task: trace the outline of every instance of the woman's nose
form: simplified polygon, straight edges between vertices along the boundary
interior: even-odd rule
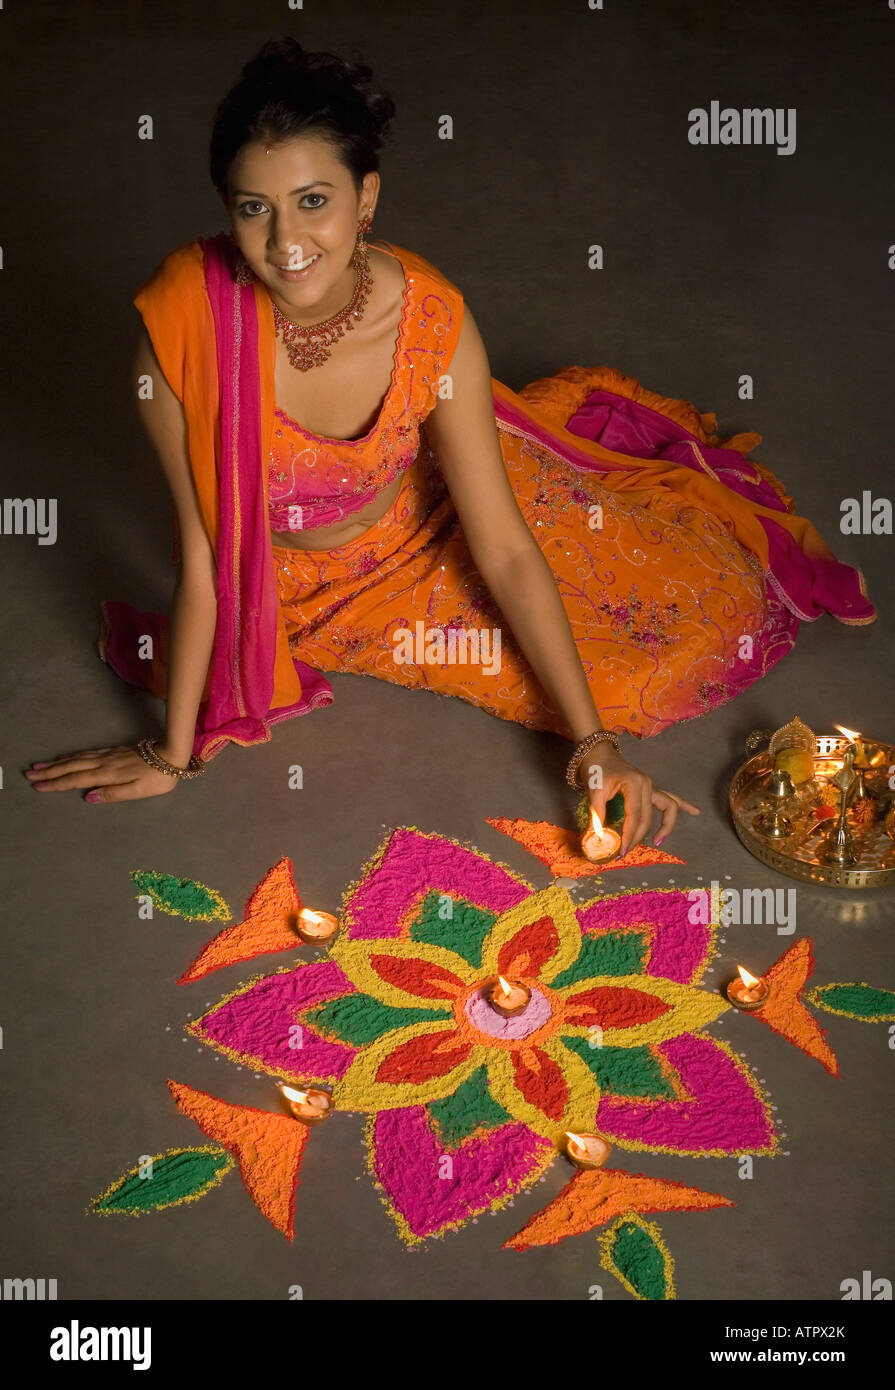
[[[276,219],[272,227],[268,241],[268,249],[286,257],[293,253],[298,257],[301,252],[303,233],[299,219],[282,217]]]

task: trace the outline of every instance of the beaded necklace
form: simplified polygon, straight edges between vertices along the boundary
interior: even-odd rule
[[[297,370],[306,371],[325,362],[329,358],[331,346],[342,337],[345,332],[354,328],[355,322],[361,318],[372,287],[367,245],[360,233],[352,258],[356,271],[354,294],[349,304],[329,319],[307,327],[296,323],[282,313],[272,300],[275,331],[283,340],[290,364]]]

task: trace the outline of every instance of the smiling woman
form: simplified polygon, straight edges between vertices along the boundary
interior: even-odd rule
[[[799,622],[829,611],[845,623],[869,623],[876,617],[857,571],[839,564],[769,471],[746,457],[758,435],[719,440],[714,416],[650,391],[611,367],[571,366],[516,393],[493,378],[476,322],[458,287],[420,254],[397,244],[365,241],[380,197],[379,150],[395,108],[366,68],[281,38],[265,45],[218,108],[211,143],[211,174],[229,218],[229,232],[191,242],[168,255],[135,298],[145,326],[136,368],[154,387],[140,409],[173,493],[180,541],[180,567],[172,619],[105,602],[99,652],[121,677],[167,697],[166,737],[133,748],[95,749],[44,766],[42,789],[91,788],[90,796],[109,802],[165,793],[230,742],[249,745],[270,739],[272,725],[332,702],[326,671],[349,671],[466,700],[496,716],[576,741],[567,774],[601,818],[614,793],[625,795],[624,853],[647,834],[658,809],[660,844],[688,802],[656,786],[618,751],[618,733],[647,737],[734,698],[790,651]],[[445,639],[463,634],[462,656],[445,655]]]

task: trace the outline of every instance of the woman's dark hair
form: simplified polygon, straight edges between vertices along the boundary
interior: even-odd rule
[[[216,112],[210,144],[210,174],[215,187],[226,197],[228,169],[242,146],[257,139],[277,143],[302,134],[316,133],[330,140],[351,173],[357,189],[366,174],[379,168],[379,150],[396,108],[390,96],[374,87],[372,69],[364,63],[351,63],[331,52],[307,53],[296,39],[286,36],[269,40],[243,69],[241,78],[222,100]]]

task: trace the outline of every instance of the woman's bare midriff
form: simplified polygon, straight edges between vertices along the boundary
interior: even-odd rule
[[[274,545],[309,550],[329,550],[357,539],[365,531],[384,515],[395,500],[400,490],[404,474],[399,474],[369,502],[352,514],[351,521],[340,522],[331,526],[297,532],[271,532]]]

